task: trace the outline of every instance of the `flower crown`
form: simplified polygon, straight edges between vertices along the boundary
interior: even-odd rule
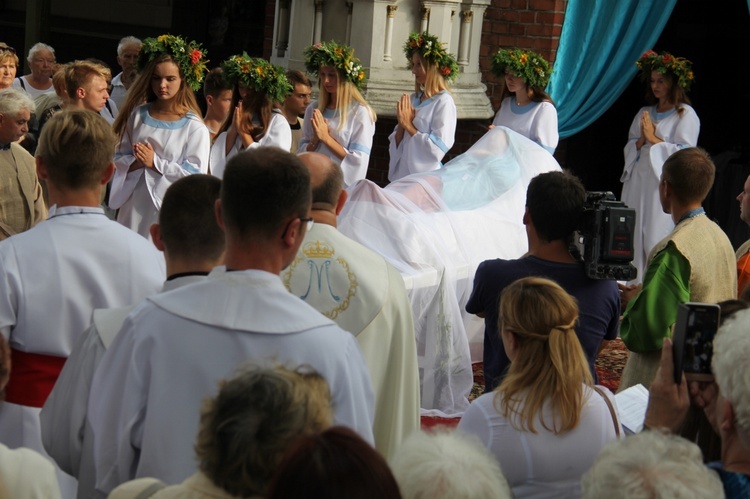
[[[307,47],[304,51],[306,71],[310,74],[316,77],[321,66],[331,66],[344,73],[347,79],[352,83],[360,90],[365,82],[365,74],[364,69],[358,58],[354,57],[354,50],[349,46],[332,41],[327,42],[320,42],[314,45]]]
[[[430,64],[436,65],[440,74],[449,81],[453,81],[458,75],[458,66],[456,57],[446,51],[437,37],[426,32],[421,33],[411,32],[403,48],[410,67],[412,62],[412,57],[414,53],[419,53],[422,58]]]
[[[694,81],[694,75],[692,69],[692,62],[684,58],[676,57],[666,52],[658,54],[651,49],[643,54],[635,64],[641,72],[641,80],[645,82],[650,81],[651,71],[656,71],[662,75],[670,73],[675,77],[678,84],[687,92]]]
[[[152,61],[164,53],[171,56],[178,66],[188,86],[194,91],[198,91],[201,87],[201,83],[207,71],[206,51],[195,41],[188,42],[180,36],[168,34],[164,34],[156,38],[146,38],[142,43],[138,61],[138,67],[139,73]]]
[[[221,66],[228,81],[234,84],[241,83],[257,92],[263,92],[273,101],[283,102],[292,90],[292,86],[287,79],[283,69],[261,58],[251,58],[244,52],[240,55],[235,55],[224,61]]]
[[[527,85],[532,88],[539,88],[544,89],[547,85],[552,74],[552,70],[548,62],[540,55],[532,51],[515,48],[510,50],[500,49],[493,57],[491,67],[492,73],[499,77],[503,77],[506,70],[511,72],[520,78],[524,80]]]

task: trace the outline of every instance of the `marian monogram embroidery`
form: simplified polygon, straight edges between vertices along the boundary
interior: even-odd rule
[[[298,256],[284,273],[283,280],[284,284],[291,292],[312,305],[333,321],[341,313],[349,308],[351,298],[355,296],[358,284],[356,276],[351,270],[347,261],[343,258],[335,256],[335,250],[329,245],[322,241],[307,242],[302,248],[302,256]]]

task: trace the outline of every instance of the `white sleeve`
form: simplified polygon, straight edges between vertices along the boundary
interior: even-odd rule
[[[118,209],[131,197],[141,175],[143,175],[143,169],[139,169],[129,173],[129,168],[136,160],[133,152],[132,141],[134,130],[136,115],[139,111],[137,107],[131,114],[127,122],[125,130],[115,151],[114,162],[116,167],[111,184],[109,203],[109,207],[113,209]]]
[[[311,122],[313,112],[317,105],[317,101],[313,101],[307,106],[304,116],[301,129],[301,136],[298,147],[297,154],[304,153],[313,135],[313,132]]]
[[[355,182],[366,177],[375,129],[375,124],[371,118],[367,108],[362,105],[357,105],[354,112],[346,126],[351,128],[351,132],[348,144],[341,144],[347,153],[341,162],[341,166],[344,176],[344,182],[346,187],[350,186]]]
[[[210,159],[209,163],[210,167],[210,173],[215,176],[221,179],[223,175],[227,161],[233,156],[239,152],[239,150],[236,139],[234,146],[230,150],[228,154],[226,154],[226,148],[227,132],[225,131],[218,136],[211,147],[210,154]]]
[[[168,161],[161,158],[156,154],[154,156],[154,169],[160,173],[165,179],[169,180],[170,184],[179,179],[188,175],[199,173],[208,173],[208,168],[211,145],[210,133],[205,125],[196,119],[191,119],[187,126],[188,132],[181,157],[180,162],[174,161]]]
[[[248,149],[256,147],[265,147],[272,146],[280,148],[286,151],[290,150],[292,142],[292,138],[291,129],[288,122],[285,117],[278,113],[273,113],[272,118],[269,124],[268,129],[263,137],[258,141],[250,145]]]
[[[428,129],[419,131],[411,138],[409,146],[412,150],[409,155],[414,166],[413,172],[428,171],[436,169],[441,160],[454,144],[457,119],[457,113],[455,103],[447,92],[444,97],[438,98],[430,120]]]
[[[558,117],[556,109],[552,103],[548,102],[539,103],[540,108],[535,117],[535,122],[532,130],[530,130],[530,138],[552,154],[555,150],[559,142],[558,123]]]
[[[492,438],[489,420],[483,409],[484,400],[477,399],[470,404],[468,408],[464,413],[460,420],[456,430],[468,434],[475,435],[487,449],[492,449]],[[488,396],[494,398],[494,393]]]
[[[41,423],[42,441],[45,449],[63,471],[75,477],[79,477],[82,451],[83,435],[87,412],[90,388],[96,367],[105,351],[100,339],[96,326],[92,325],[77,341],[41,411],[40,417]]]
[[[629,179],[632,170],[639,156],[640,152],[636,147],[636,143],[641,135],[641,117],[646,108],[642,108],[636,115],[633,120],[628,133],[628,141],[624,149],[624,169],[620,181],[624,182]]]
[[[149,354],[134,341],[134,325],[131,314],[125,321],[123,327],[104,356],[95,374],[91,389],[88,410],[89,420],[94,437],[94,461],[96,465],[96,490],[106,495],[116,486],[133,478],[138,465],[142,442],[143,422],[148,394],[148,379],[150,372],[146,365],[141,365],[138,359],[145,359]]]
[[[674,153],[684,148],[696,146],[700,129],[700,120],[692,107],[686,106],[683,115],[676,118],[676,122],[673,126],[672,130],[667,131],[661,130],[659,125],[657,125],[656,135],[663,138],[664,142],[654,144],[649,148],[650,161],[657,178],[660,178],[664,162]]]

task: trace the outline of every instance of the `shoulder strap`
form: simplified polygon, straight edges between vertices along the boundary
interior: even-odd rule
[[[620,437],[620,428],[614,408],[610,400],[602,390],[598,386],[594,385],[593,388],[604,400],[608,407],[614,426],[616,435],[619,440]]]
[[[24,91],[26,91],[26,89],[24,81],[22,77],[18,77],[19,82]]]

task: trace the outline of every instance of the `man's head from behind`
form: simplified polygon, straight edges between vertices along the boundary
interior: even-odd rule
[[[670,156],[663,165],[660,189],[662,204],[665,205],[665,196],[672,196],[682,204],[699,204],[705,199],[713,185],[715,173],[715,166],[707,152],[703,148],[693,147],[680,150]]]
[[[611,499],[643,498],[710,499],[724,496],[722,483],[716,474],[703,464],[701,452],[697,445],[678,436],[665,434],[656,430],[642,432],[611,443],[603,448],[592,467],[583,477],[581,482],[583,499],[596,499],[604,497]]]
[[[25,92],[11,88],[0,90],[0,144],[5,145],[18,140],[28,132],[28,125],[31,115],[35,110],[35,106],[34,102]]]
[[[309,152],[298,155],[298,157],[309,170],[312,193],[312,206],[313,210],[323,210],[332,212],[338,216],[346,200],[347,194],[344,188],[344,179],[343,172],[340,166],[334,162],[328,157],[320,153],[314,152]]]
[[[70,103],[75,106],[95,112],[99,112],[106,104],[107,99],[109,98],[107,81],[109,70],[105,67],[89,61],[82,60],[71,63],[66,66],[65,75],[65,83]]]
[[[232,157],[227,163],[221,189],[221,217],[227,236],[238,240],[269,241],[279,238],[283,238],[293,225],[298,227],[301,218],[308,218],[311,203],[310,176],[308,170],[296,156],[275,147],[261,147]]]
[[[37,166],[40,176],[58,189],[71,190],[98,188],[109,180],[113,171],[113,158],[116,142],[116,137],[110,125],[97,113],[80,109],[67,109],[56,114],[44,125],[36,152]]]
[[[549,172],[538,175],[532,179],[528,187],[526,203],[527,214],[539,238],[545,241],[566,240],[577,228],[586,198],[586,191],[580,180],[571,174],[563,172]]]
[[[713,343],[712,367],[719,390],[719,395],[716,405],[717,424],[723,442],[729,434],[737,434],[745,450],[745,456],[750,458],[750,364],[746,361],[750,355],[750,309],[736,311],[721,327]]]
[[[330,390],[324,378],[315,372],[301,368],[293,371],[282,367],[263,367],[252,365],[222,385],[218,395],[204,404],[196,447],[200,469],[217,485],[234,496],[246,497],[263,495],[270,479],[292,442],[301,436],[315,434],[330,426],[332,422],[332,414]]]
[[[151,227],[151,234],[157,247],[164,250],[169,258],[176,258],[189,262],[219,262],[223,257],[225,246],[224,234],[217,222],[215,215],[215,205],[221,189],[221,180],[213,176],[202,174],[194,174],[180,179],[171,185],[164,196],[159,214],[159,224]]]

